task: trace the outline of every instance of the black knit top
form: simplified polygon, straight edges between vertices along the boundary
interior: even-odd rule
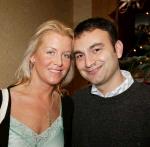
[[[122,93],[116,96],[109,98],[105,98],[95,95],[91,94],[91,86],[81,90],[73,96],[74,103],[74,107],[75,111],[74,110],[73,127],[73,147],[150,147],[150,87],[140,83],[134,82],[129,89]]]

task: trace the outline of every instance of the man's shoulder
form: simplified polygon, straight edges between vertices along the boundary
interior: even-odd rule
[[[146,105],[148,104],[149,106],[150,100],[150,85],[144,84],[145,83],[140,83],[138,82],[136,80],[130,88],[129,87],[130,91],[128,94],[132,97],[132,99],[136,101],[136,102],[139,101],[142,106],[143,104]]]
[[[71,96],[69,95],[63,95],[61,98],[62,105],[67,106],[65,105],[72,106],[73,105],[73,101]]]
[[[72,97],[75,98],[79,98],[77,97],[81,98],[79,97],[84,97],[90,94],[91,89],[91,85],[87,85],[81,88],[76,91],[75,92]]]
[[[75,94],[88,93],[89,93],[91,89],[91,85],[84,85],[86,86],[82,87],[76,91],[75,90]]]
[[[134,86],[135,84],[135,89],[137,92],[138,93],[142,93],[145,94],[143,93],[148,94],[150,95],[150,85],[148,85],[144,83],[140,83],[135,81],[134,84],[135,82]]]

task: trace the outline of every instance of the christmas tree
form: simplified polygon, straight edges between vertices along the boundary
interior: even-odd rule
[[[144,83],[150,84],[150,8],[150,1],[148,0],[141,1],[139,0],[120,0],[118,3],[117,12],[117,16],[118,28],[120,35],[120,39],[123,41],[124,45],[124,49],[125,51],[123,57],[120,61],[121,69],[125,69],[130,71],[134,78],[141,82],[146,82]]]

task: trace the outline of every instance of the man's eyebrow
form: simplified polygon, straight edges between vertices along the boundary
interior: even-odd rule
[[[103,48],[104,44],[102,43],[95,43],[91,45],[88,49],[91,49],[95,47],[96,46],[102,46]]]
[[[86,49],[91,49],[95,47],[95,46],[99,46],[103,47],[105,45],[102,43],[95,43],[93,44]],[[73,51],[73,55],[79,54],[83,54],[83,52],[79,50],[75,50],[77,51]]]
[[[83,53],[80,51],[74,51],[73,53],[74,55],[76,54]]]

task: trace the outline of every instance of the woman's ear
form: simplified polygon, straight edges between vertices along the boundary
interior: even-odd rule
[[[35,58],[33,54],[30,58],[30,61],[33,65],[35,62]]]
[[[117,41],[115,44],[115,50],[118,58],[119,60],[122,56],[123,52],[123,45],[122,41],[118,40]]]

